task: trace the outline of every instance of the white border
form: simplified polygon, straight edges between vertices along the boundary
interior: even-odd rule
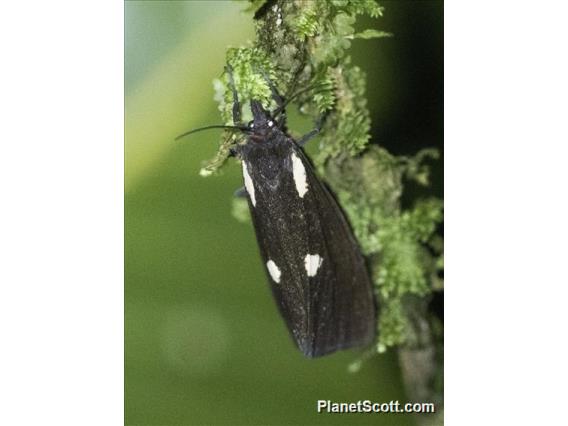
[[[114,425],[123,423],[123,44],[123,3],[114,1],[83,2],[28,1],[3,3],[0,15],[0,39],[2,58],[0,69],[0,186],[0,286],[0,424]]]
[[[0,18],[0,36],[3,60],[0,69],[0,174],[1,196],[0,244],[0,337],[0,424],[122,424],[123,371],[122,214],[123,3],[117,2],[27,2],[5,2]],[[488,3],[446,2],[445,23],[446,69],[445,103],[446,225],[446,421],[450,424],[559,424],[563,418],[565,386],[568,380],[566,334],[568,210],[566,200],[568,71],[566,60],[566,7],[564,2],[501,1]]]
[[[568,352],[566,342],[568,288],[567,177],[568,163],[568,88],[566,2],[499,1],[495,2],[445,2],[445,124],[446,348],[446,422],[451,425],[509,424],[550,425],[565,422],[565,406]]]

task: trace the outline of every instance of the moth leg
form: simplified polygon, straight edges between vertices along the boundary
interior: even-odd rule
[[[298,146],[303,146],[310,140],[318,134],[319,134],[323,126],[323,125],[326,115],[321,115],[316,122],[316,127],[312,130],[306,134],[301,137],[297,142]]]
[[[275,111],[283,111],[285,102],[278,92],[276,88],[267,74],[262,68],[257,69],[262,75],[265,80],[269,86],[271,93],[272,97],[276,103],[277,107]]]
[[[285,130],[286,116],[285,111],[282,111],[279,118],[277,120],[276,118],[278,128],[282,130]]]
[[[286,103],[283,97],[279,94],[277,89],[270,78],[262,68],[255,67],[255,71],[256,70],[261,73],[263,77],[269,86],[271,91],[271,95],[275,102],[277,106],[275,110],[271,112],[272,117],[276,120],[278,128],[284,129],[286,120],[286,110],[285,112]]]
[[[232,93],[233,99],[233,106],[232,110],[233,122],[235,126],[242,126],[241,117],[241,106],[238,98],[238,94],[235,87],[233,76],[233,69],[231,65],[226,65],[225,69],[229,77],[229,87]]]
[[[239,198],[246,198],[247,194],[247,192],[244,186],[239,188],[234,192],[234,197]]]

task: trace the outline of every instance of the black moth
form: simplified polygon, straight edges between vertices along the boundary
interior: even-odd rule
[[[316,175],[313,167],[300,146],[318,132],[317,128],[296,143],[285,131],[284,114],[284,102],[270,83],[278,109],[271,114],[256,100],[251,101],[252,121],[246,126],[240,123],[240,106],[234,84],[231,88],[234,97],[233,116],[235,127],[247,134],[246,143],[237,146],[232,153],[242,160],[243,177],[259,248],[275,300],[297,346],[308,357],[317,357],[343,349],[370,344],[375,336],[376,312],[372,286],[359,247],[337,202]]]

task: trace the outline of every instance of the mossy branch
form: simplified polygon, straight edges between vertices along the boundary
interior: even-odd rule
[[[381,309],[378,324],[378,339],[375,345],[376,352],[384,352],[390,347],[399,347],[401,363],[410,394],[432,400],[440,393],[431,385],[441,369],[438,347],[441,340],[441,325],[428,313],[427,305],[434,292],[441,291],[443,286],[440,273],[443,266],[441,239],[434,233],[442,218],[442,201],[435,198],[417,200],[412,208],[403,211],[400,201],[405,180],[412,180],[426,187],[429,183],[429,170],[425,160],[438,158],[438,152],[433,149],[424,149],[412,157],[395,157],[377,144],[370,144],[370,118],[365,95],[365,75],[346,54],[353,39],[390,36],[384,32],[371,29],[356,33],[354,27],[357,16],[365,14],[376,18],[382,16],[383,10],[374,0],[337,0],[321,1],[299,0],[251,0],[249,10],[255,13],[256,39],[249,47],[229,48],[226,63],[232,66],[235,86],[243,105],[244,121],[250,118],[247,103],[252,99],[261,100],[266,108],[274,107],[270,90],[262,72],[268,75],[281,93],[288,97],[295,93],[294,103],[301,113],[314,119],[326,113],[326,118],[319,142],[319,149],[313,160],[319,172],[336,194],[351,223],[356,236],[369,263]],[[228,74],[215,81],[216,98],[224,122],[231,125],[232,95],[228,87]],[[221,144],[217,155],[202,171],[202,176],[214,173],[226,162],[231,145],[241,142],[241,135],[227,134]],[[405,371],[405,364],[414,358],[425,365],[415,377]],[[235,216],[242,219],[247,217],[245,205],[237,203],[234,207]]]

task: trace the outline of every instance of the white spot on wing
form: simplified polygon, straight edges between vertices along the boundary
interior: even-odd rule
[[[291,157],[293,169],[293,175],[296,188],[298,193],[301,199],[307,193],[308,189],[308,185],[306,175],[306,171],[301,159],[295,153],[291,153]]]
[[[253,205],[254,206],[256,205],[255,192],[253,182],[248,172],[247,166],[245,161],[243,159],[242,164],[243,170],[243,174],[245,186],[250,198]]]
[[[269,260],[266,264],[268,270],[271,277],[276,283],[280,283],[281,272],[277,265],[271,260]]]
[[[313,255],[309,254],[307,254],[304,260],[305,268],[308,276],[311,277],[316,276],[317,272],[323,261],[323,257],[322,259],[318,254]]]

